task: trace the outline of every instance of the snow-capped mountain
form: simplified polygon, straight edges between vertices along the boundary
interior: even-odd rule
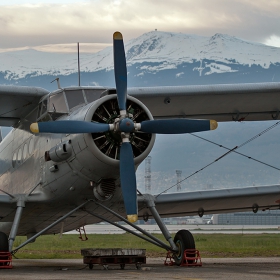
[[[280,81],[279,69],[280,65],[280,48],[272,47],[247,41],[234,37],[222,34],[216,34],[211,37],[206,37],[177,33],[153,31],[144,34],[139,37],[126,42],[125,46],[127,61],[129,86],[175,85],[190,84],[250,82]],[[76,84],[77,76],[77,54],[49,53],[30,49],[21,51],[0,53],[0,83],[32,84],[50,88],[49,83],[52,79],[58,76],[64,86]],[[113,86],[113,60],[112,47],[108,47],[98,53],[90,54],[81,54],[81,77],[83,85],[97,84]]]

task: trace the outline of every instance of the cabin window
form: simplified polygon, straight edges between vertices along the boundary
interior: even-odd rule
[[[100,98],[101,93],[104,92],[104,89],[86,89],[84,90],[87,102],[88,103],[90,103]]]
[[[85,104],[85,102],[82,90],[69,90],[65,91],[65,92],[68,104],[69,110],[70,110],[75,107],[79,105]]]
[[[28,149],[30,156],[33,152],[34,148],[34,139],[33,136],[30,140]]]
[[[26,143],[25,142],[23,149],[23,153],[22,160],[24,161],[26,159],[28,152],[28,148]]]
[[[17,161],[20,165],[22,158],[22,151],[20,148],[18,151],[17,157]]]
[[[13,155],[12,164],[13,167],[17,166],[16,165],[17,155],[16,151]]]

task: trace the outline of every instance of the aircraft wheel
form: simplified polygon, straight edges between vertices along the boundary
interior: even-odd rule
[[[4,232],[0,232],[0,252],[8,252],[9,250],[9,245],[7,236]]]
[[[174,238],[174,242],[178,248],[179,249],[178,252],[173,254],[173,257],[175,261],[176,265],[180,266],[182,264],[183,260],[183,254],[186,249],[195,249],[195,242],[192,234],[187,230],[181,230],[177,232]],[[194,255],[192,254],[187,255],[190,257],[194,257]],[[194,261],[189,261],[189,263],[192,263]]]
[[[8,239],[6,234],[2,232],[0,232],[0,252],[8,252],[9,250],[9,246]],[[0,259],[3,260],[8,259],[8,257],[1,257],[0,255]],[[5,266],[5,263],[0,262],[0,266],[4,264]]]

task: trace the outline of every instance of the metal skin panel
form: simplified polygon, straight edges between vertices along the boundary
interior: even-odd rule
[[[237,120],[243,118],[249,121],[254,120],[273,120],[272,115],[279,117],[277,113],[280,109],[280,83],[261,83],[259,84],[246,84],[189,86],[143,88],[128,88],[128,94],[138,99],[146,105],[155,119],[161,118],[174,117],[197,118],[203,119],[210,118],[219,121],[232,121],[237,118]],[[239,117],[237,113],[239,111]]]

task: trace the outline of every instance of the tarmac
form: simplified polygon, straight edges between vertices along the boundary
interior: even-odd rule
[[[164,263],[165,258],[147,258],[147,263],[141,265],[140,270],[136,269],[135,265],[126,265],[123,271],[119,265],[109,265],[107,270],[101,265],[95,265],[91,271],[88,266],[84,264],[82,259],[53,259],[49,260],[45,259],[13,259],[13,269],[0,269],[0,279],[11,280],[54,279],[118,279],[162,279],[187,279],[191,280],[206,279],[225,279],[229,280],[234,279],[257,279],[280,279],[280,258],[206,258],[202,259],[202,267],[191,267],[165,266]]]
[[[260,234],[267,233],[280,234],[280,227],[277,225],[217,225],[195,224],[188,224],[184,225],[166,225],[170,233],[175,233],[182,229],[182,228],[188,230],[195,235],[197,233],[202,234],[211,234],[215,233],[228,234]],[[121,234],[125,233],[125,231],[115,226],[107,224],[96,224],[85,226],[86,234]],[[161,231],[157,224],[150,225],[137,225],[142,229],[150,233],[161,233]],[[126,225],[124,226],[135,232],[138,231],[130,226]],[[76,230],[65,233],[68,234],[77,234]]]

